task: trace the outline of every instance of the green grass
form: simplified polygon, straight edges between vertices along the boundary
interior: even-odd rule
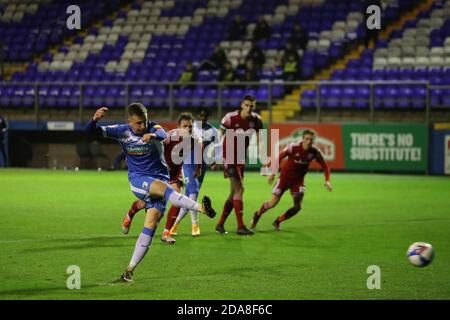
[[[333,174],[332,179],[334,190],[331,194],[323,187],[323,174],[311,172],[307,177],[307,192],[301,213],[282,224],[282,232],[273,232],[271,224],[276,215],[283,213],[292,203],[287,193],[279,206],[262,217],[256,234],[252,237],[239,237],[235,233],[236,220],[233,213],[226,224],[229,234],[219,235],[214,233],[214,222],[201,216],[201,237],[191,238],[189,218],[183,221],[177,243],[172,246],[161,243],[158,235],[146,257],[135,272],[135,281],[132,285],[114,282],[128,262],[143,223],[143,213],[137,216],[128,237],[121,234],[120,223],[133,198],[124,172],[73,172],[34,170],[0,170],[0,248],[0,299],[450,299],[450,178],[444,177],[407,176],[362,174]],[[246,223],[262,202],[270,197],[271,189],[264,178],[255,173],[246,173],[245,212]],[[416,268],[408,264],[405,254],[408,246],[415,241],[425,241],[434,245],[436,252],[435,260],[427,268]],[[220,212],[230,187],[219,172],[208,172],[202,192],[211,196],[216,209]],[[381,290],[368,290],[366,286],[368,265],[378,265],[381,269]],[[78,265],[81,269],[81,290],[67,290],[68,265]]]

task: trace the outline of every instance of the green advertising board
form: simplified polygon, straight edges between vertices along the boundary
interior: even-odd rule
[[[423,172],[427,170],[428,160],[428,132],[426,124],[344,124],[342,128],[346,169],[367,170],[379,170],[412,171]]]

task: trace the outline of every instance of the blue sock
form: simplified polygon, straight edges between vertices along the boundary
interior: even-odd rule
[[[166,201],[169,201],[169,198],[172,193],[176,191],[171,187],[169,187],[165,190],[164,195],[164,197]]]

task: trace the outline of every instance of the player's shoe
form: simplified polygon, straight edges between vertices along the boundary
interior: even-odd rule
[[[250,236],[254,234],[254,232],[248,229],[244,226],[244,227],[238,229],[237,232],[238,235],[248,235]]]
[[[212,207],[210,198],[206,196],[204,196],[202,200],[202,213],[203,213],[209,217],[212,218],[214,218],[216,214],[215,210]]]
[[[121,278],[122,281],[127,282],[132,282],[133,280],[133,273],[134,272],[125,270],[123,274],[122,274],[120,278]]]
[[[170,236],[170,231],[165,231],[167,232],[163,232],[163,234],[161,238],[161,241],[169,244],[175,244],[176,240]]]
[[[228,233],[225,229],[223,225],[221,225],[217,224],[215,228],[216,232],[220,234],[226,234]]]
[[[253,217],[251,221],[251,227],[249,228],[254,229],[255,229],[258,222],[261,216],[256,213],[258,212],[255,212]]]
[[[273,223],[274,224],[272,224],[275,230],[276,231],[280,231],[280,223],[277,218]]]
[[[171,235],[169,236],[174,236],[178,235],[177,231],[178,229],[178,225],[176,224],[174,224],[170,230],[169,234]]]
[[[200,229],[198,225],[199,224],[193,224],[192,227],[192,236],[199,236],[200,234]]]
[[[129,233],[129,231],[132,221],[130,218],[128,214],[126,214],[123,220],[122,225],[122,231],[125,235]]]

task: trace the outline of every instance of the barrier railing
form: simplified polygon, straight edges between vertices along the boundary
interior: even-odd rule
[[[218,116],[222,115],[225,109],[238,106],[244,94],[252,94],[257,97],[258,110],[268,110],[270,124],[273,120],[273,107],[288,101],[286,93],[298,88],[302,89],[300,99],[296,99],[296,103],[300,103],[302,112],[315,114],[315,120],[321,123],[323,114],[328,110],[353,110],[367,113],[369,122],[373,122],[376,110],[392,110],[409,109],[424,112],[424,121],[429,124],[431,108],[450,109],[450,90],[450,85],[438,86],[432,85],[427,81],[301,81],[289,82],[276,80],[264,82],[190,82],[186,83],[170,82],[42,82],[38,83],[22,82],[0,82],[0,107],[28,108],[34,110],[34,120],[39,121],[42,110],[50,110],[58,108],[70,108],[78,111],[78,117],[81,123],[86,110],[106,105],[118,109],[122,108],[126,114],[126,106],[135,101],[139,101],[151,108],[167,109],[169,118],[173,120],[176,109],[184,109],[203,105],[216,110]],[[448,95],[449,99],[440,104],[440,97],[436,100],[433,94],[444,94]]]

